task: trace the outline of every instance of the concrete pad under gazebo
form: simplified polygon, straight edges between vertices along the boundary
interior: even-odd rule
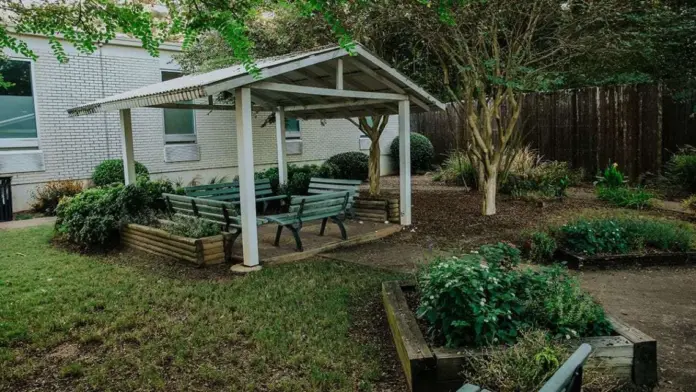
[[[355,117],[398,114],[400,169],[400,225],[411,225],[410,113],[444,109],[445,105],[359,44],[351,53],[337,46],[259,60],[256,65],[258,73],[251,73],[240,65],[200,74],[186,76],[132,90],[69,109],[68,114],[75,116],[112,111],[120,111],[122,134],[121,142],[126,185],[135,182],[134,140],[130,109],[142,107],[194,109],[211,111],[220,110],[235,111],[240,192],[240,212],[242,223],[243,266],[256,267],[260,262],[254,186],[254,169],[252,121],[252,111],[275,112],[279,177],[282,184],[287,181],[287,168],[285,148],[285,113],[291,113],[293,117],[307,120],[320,119],[345,118],[357,125]],[[222,92],[234,92],[234,105],[215,103],[215,97]],[[207,99],[207,104],[182,102]]]

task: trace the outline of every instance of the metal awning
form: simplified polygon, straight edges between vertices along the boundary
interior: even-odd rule
[[[272,111],[279,107],[284,107],[289,116],[305,119],[321,119],[398,114],[398,100],[407,99],[411,102],[411,112],[423,112],[431,110],[444,110],[445,105],[362,46],[357,44],[352,56],[343,48],[333,46],[311,51],[263,59],[256,62],[260,73],[256,78],[240,65],[200,74],[190,75],[132,90],[68,109],[68,113],[73,116],[141,107],[182,107],[178,102],[213,97],[219,93],[243,87],[252,87],[252,102],[255,109]],[[196,109],[233,110],[232,105],[206,105],[196,104],[189,107]]]

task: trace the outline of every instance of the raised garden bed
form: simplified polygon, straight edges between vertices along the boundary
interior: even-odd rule
[[[121,243],[125,247],[169,258],[193,263],[202,266],[224,263],[231,260],[231,243],[229,234],[223,234],[201,238],[189,238],[171,234],[161,229],[135,224],[129,224],[121,229]]]
[[[663,252],[632,254],[612,255],[580,255],[561,248],[557,250],[554,256],[556,260],[566,262],[568,267],[572,269],[590,268],[595,269],[605,269],[631,267],[666,266],[688,265],[696,263],[696,252]]]
[[[465,359],[464,354],[456,350],[440,347],[431,347],[424,337],[419,327],[413,311],[409,307],[404,291],[414,291],[415,284],[391,281],[383,283],[382,290],[383,301],[392,336],[409,386],[412,392],[429,391],[454,391],[465,382],[459,374]],[[655,340],[636,329],[627,325],[614,317],[609,316],[616,336],[586,338],[577,343],[587,342],[593,346],[593,352],[585,367],[596,367],[605,369],[617,377],[630,379],[635,385],[654,385],[657,381],[657,345]]]
[[[398,196],[370,197],[365,195],[354,198],[353,207],[356,215],[358,219],[380,222],[400,223],[400,206]]]

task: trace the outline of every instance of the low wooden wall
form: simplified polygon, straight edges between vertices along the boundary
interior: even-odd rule
[[[592,269],[613,269],[658,266],[666,266],[693,265],[696,261],[696,252],[674,252],[634,254],[587,256],[589,255],[578,255],[562,248],[557,250],[554,259],[567,262],[568,268],[575,269],[589,268]]]
[[[363,220],[381,222],[400,223],[400,217],[399,198],[387,197],[382,198],[378,197],[355,197],[353,207],[358,218]]]
[[[415,290],[413,285],[393,281],[383,283],[382,294],[388,322],[401,364],[412,392],[429,391],[456,391],[465,381],[460,375],[462,367],[465,362],[465,354],[459,351],[442,347],[429,347],[420,330],[413,312],[408,306],[403,290]],[[585,367],[602,369],[620,378],[630,379],[635,385],[653,385],[657,383],[657,344],[654,339],[614,317],[607,316],[617,336],[596,337],[583,339],[578,344],[586,342],[593,346],[593,351]]]
[[[229,256],[225,250],[229,235],[225,234],[196,239],[173,235],[163,230],[146,226],[134,224],[129,224],[121,229],[121,241],[124,247],[182,261],[194,263],[200,266],[219,264],[229,260]]]

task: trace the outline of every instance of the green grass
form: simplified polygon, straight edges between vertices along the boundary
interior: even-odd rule
[[[339,391],[372,390],[382,373],[374,347],[355,330],[354,311],[359,305],[378,300],[380,282],[398,276],[350,265],[321,261],[269,267],[244,277],[230,277],[225,270],[197,270],[187,266],[166,266],[134,255],[84,256],[57,249],[50,245],[51,228],[39,228],[0,232],[0,390],[22,390],[51,385],[61,390],[126,390]]]

